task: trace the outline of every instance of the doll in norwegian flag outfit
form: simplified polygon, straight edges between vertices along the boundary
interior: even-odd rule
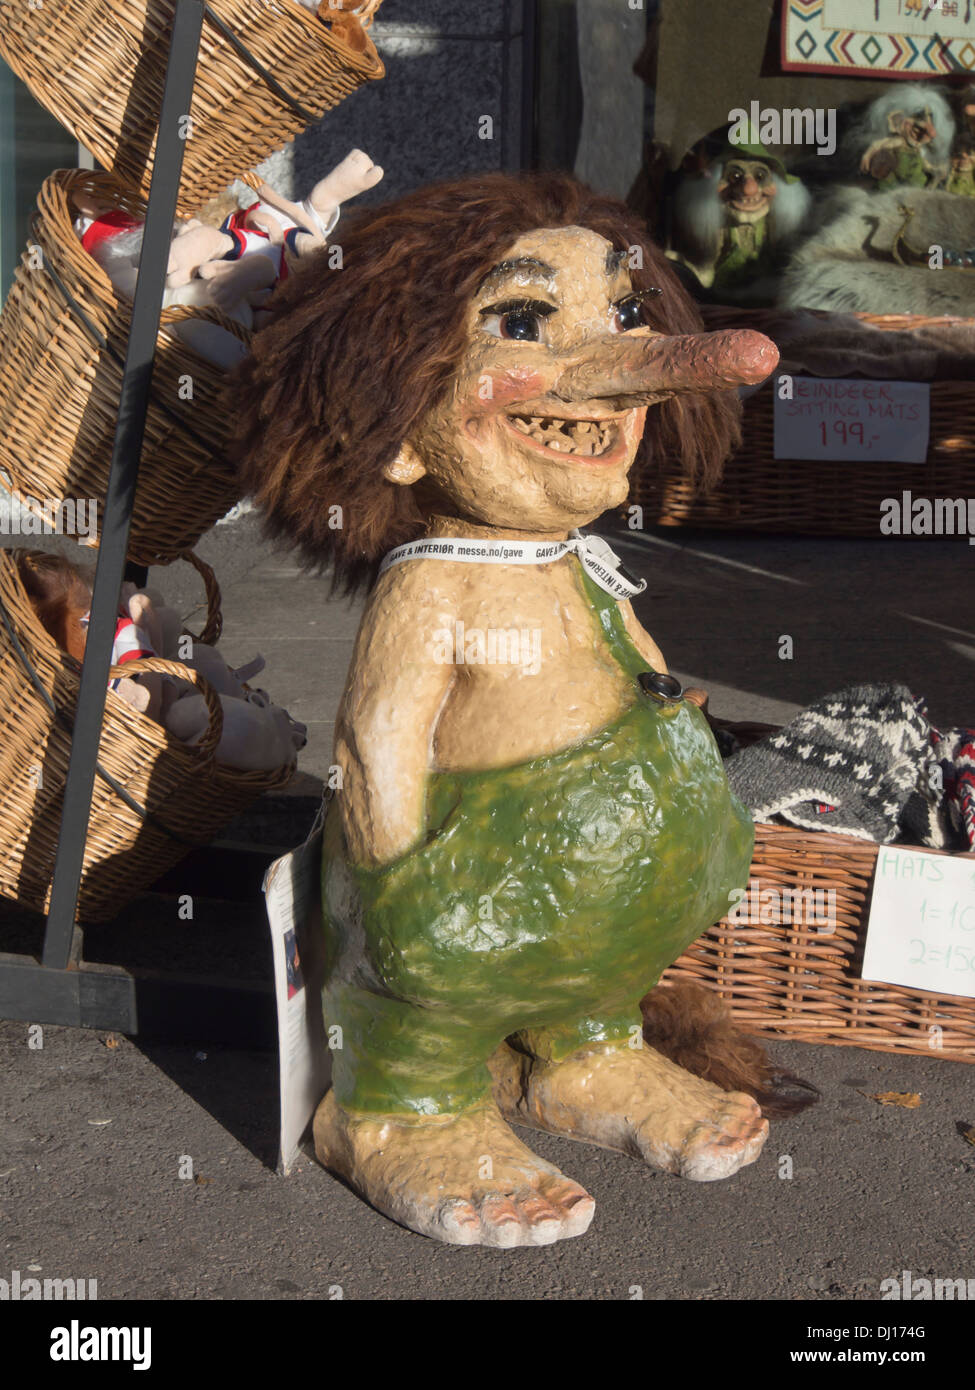
[[[341,204],[376,185],[384,174],[363,151],[356,149],[314,187],[308,198],[295,205],[264,183],[258,185],[259,200],[229,216],[218,229],[190,221],[173,239],[166,288],[177,289],[195,277],[210,281],[210,301],[226,312],[242,300],[270,289],[287,275],[290,261],[326,244],[339,218]]]
[[[237,208],[217,227],[192,218],[178,225],[169,250],[164,308],[174,304],[213,305],[248,328],[253,327],[253,310],[288,273],[289,260],[323,246],[336,225],[342,203],[376,185],[384,174],[362,150],[354,149],[314,187],[308,198],[298,204],[290,202],[264,182],[258,185],[259,198],[244,209]],[[78,216],[74,227],[84,246],[106,271],[117,291],[131,299],[134,294],[142,245],[142,220],[80,192],[73,197]]]

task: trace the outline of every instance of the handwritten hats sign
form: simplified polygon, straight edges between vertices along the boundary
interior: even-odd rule
[[[975,856],[949,856],[890,846],[879,847],[862,973],[864,979],[895,984],[935,993],[975,998]]]

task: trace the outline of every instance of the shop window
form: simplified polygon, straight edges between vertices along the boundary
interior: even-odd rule
[[[57,121],[35,102],[22,82],[0,60],[0,297],[5,297],[28,236],[29,220],[41,182],[55,169],[78,166],[79,146]]]

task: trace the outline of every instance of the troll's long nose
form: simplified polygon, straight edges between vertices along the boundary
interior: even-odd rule
[[[557,379],[551,394],[569,403],[609,398],[623,407],[651,404],[677,394],[708,393],[744,385],[758,385],[775,369],[780,356],[774,343],[763,335],[747,329],[668,337],[601,339],[582,351]]]

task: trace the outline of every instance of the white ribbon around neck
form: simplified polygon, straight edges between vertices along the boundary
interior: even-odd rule
[[[621,561],[605,540],[573,530],[566,541],[544,542],[503,539],[488,541],[473,537],[446,536],[425,538],[398,546],[387,554],[380,565],[380,574],[395,565],[413,559],[433,559],[464,563],[509,564],[548,564],[570,553],[576,554],[595,584],[621,602],[646,590],[646,580],[633,581],[619,572]]]

